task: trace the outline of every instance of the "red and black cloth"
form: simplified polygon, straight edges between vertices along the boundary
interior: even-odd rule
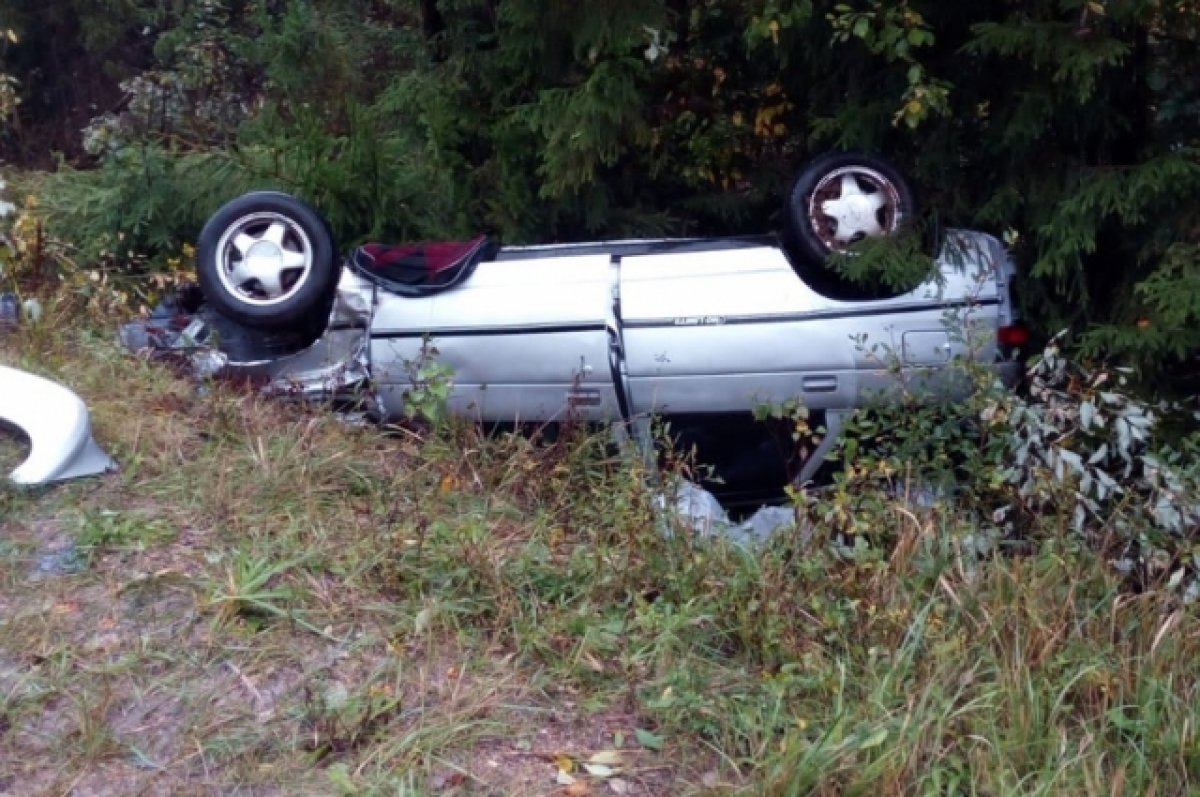
[[[416,297],[428,295],[456,286],[466,279],[483,257],[493,249],[487,236],[481,235],[468,241],[430,242],[399,245],[368,243],[355,250],[349,258],[349,264],[357,273],[388,291],[402,295]]]

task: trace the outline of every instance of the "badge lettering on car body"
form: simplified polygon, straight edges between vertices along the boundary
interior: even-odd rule
[[[711,315],[706,316],[700,316],[678,317],[674,319],[674,326],[698,326],[721,325],[725,324],[725,318],[721,316]]]

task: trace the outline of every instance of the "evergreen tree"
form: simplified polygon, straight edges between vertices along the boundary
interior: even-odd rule
[[[221,194],[246,185],[274,185],[305,194],[325,208],[346,244],[363,236],[426,237],[486,229],[512,242],[646,234],[760,232],[778,228],[787,184],[808,157],[830,148],[877,150],[898,163],[918,184],[931,228],[971,225],[1007,237],[1024,272],[1026,313],[1045,333],[1073,324],[1090,353],[1134,359],[1147,374],[1174,372],[1200,350],[1200,204],[1200,5],[1152,0],[986,0],[951,4],[922,0],[589,0],[205,0],[201,2],[47,0],[35,14],[18,0],[0,0],[0,20],[17,35],[0,69],[15,78],[21,100],[5,143],[8,157],[45,163],[46,140],[78,164],[91,164],[78,147],[79,108],[116,126],[111,146],[92,149],[104,168],[63,178],[77,194],[89,185],[109,191],[71,205],[74,219],[96,219],[104,197],[145,196],[148,176],[184,172],[154,185],[192,194],[189,202],[158,202],[122,231],[158,229],[157,241],[188,236]],[[102,106],[88,110],[82,96],[100,97]],[[139,90],[159,102],[139,103]]]

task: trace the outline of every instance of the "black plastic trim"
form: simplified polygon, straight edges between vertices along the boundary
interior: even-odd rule
[[[475,328],[467,327],[436,329],[421,331],[397,331],[372,333],[370,337],[374,339],[398,339],[464,337],[487,337],[511,335],[544,334],[586,332],[605,332],[608,326],[603,323],[589,323],[591,324],[532,325],[517,327],[481,327]]]
[[[706,239],[671,239],[640,241],[588,242],[500,248],[491,258],[495,262],[539,259],[566,256],[610,255],[615,258],[662,254],[680,254],[768,247],[780,248],[779,237],[772,235],[757,235]]]

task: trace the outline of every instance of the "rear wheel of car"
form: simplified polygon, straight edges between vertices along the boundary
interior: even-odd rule
[[[828,154],[815,159],[805,166],[794,182],[785,211],[786,234],[794,251],[792,255],[809,263],[822,264],[833,253],[846,251],[863,239],[893,234],[915,217],[917,210],[915,196],[909,183],[898,169],[883,159],[867,154],[849,152]]]
[[[200,286],[208,303],[218,312],[249,327],[274,330],[295,328],[310,323],[314,313],[327,312],[338,278],[335,243],[327,224],[313,208],[293,196],[274,192],[255,192],[236,198],[219,209],[208,221],[199,236],[197,269]]]

